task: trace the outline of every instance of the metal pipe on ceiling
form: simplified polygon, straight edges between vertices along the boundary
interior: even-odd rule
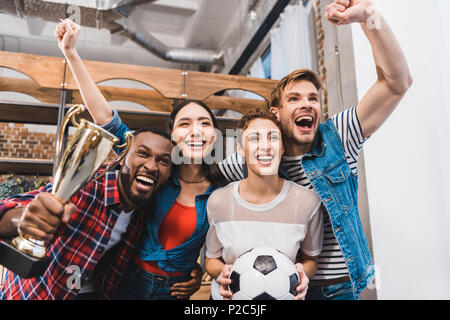
[[[140,46],[164,60],[173,62],[189,64],[211,65],[224,66],[224,53],[215,51],[214,50],[193,48],[181,48],[169,47],[142,28],[128,20],[124,22],[117,20],[114,24],[110,24],[111,32],[119,34],[128,38]],[[114,10],[127,19],[129,19],[129,15],[136,5],[151,2],[155,2],[155,0],[127,0],[120,3]],[[118,29],[116,25],[120,25],[122,28]]]
[[[224,56],[223,52],[218,52],[213,50],[192,48],[181,48],[169,47],[141,28],[137,25],[129,26],[122,25],[122,29],[115,32],[128,38],[140,46],[164,60],[169,61],[188,64],[213,65],[224,66]]]
[[[79,4],[83,1],[75,0],[0,0],[0,13],[5,13],[25,18],[39,17],[45,20],[54,22],[65,16],[60,15],[65,12],[67,4],[78,5],[81,9],[81,25],[92,27],[102,27],[107,29],[113,34],[119,34],[128,38],[143,48],[164,60],[179,63],[204,65],[208,66],[213,65],[224,66],[223,52],[218,52],[214,50],[193,48],[179,48],[167,46],[142,28],[133,23],[129,17],[132,12],[138,6],[143,4],[155,2],[157,0],[111,0],[104,2],[95,1],[85,2],[85,6]],[[96,4],[97,7],[92,7]]]

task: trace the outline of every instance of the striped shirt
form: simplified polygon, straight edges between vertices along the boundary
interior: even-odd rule
[[[318,268],[313,280],[328,280],[342,277],[348,275],[347,267],[339,245],[333,233],[329,216],[324,206],[322,206],[324,234],[323,243],[323,248],[318,260]],[[358,174],[357,163],[359,153],[365,141],[356,112],[356,106],[335,115],[332,119],[342,141],[347,162],[354,176]],[[302,186],[313,189],[313,187],[305,173],[301,165],[301,156],[289,157],[284,155],[281,165],[288,175],[289,179]],[[245,161],[235,153],[227,157],[224,161],[219,164],[219,168],[223,175],[230,181],[236,181],[244,178],[244,169]]]

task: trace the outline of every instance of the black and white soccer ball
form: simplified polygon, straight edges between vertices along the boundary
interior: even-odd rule
[[[232,266],[230,275],[231,283],[229,287],[233,294],[232,299],[235,300],[292,300],[297,293],[296,288],[299,283],[299,278],[295,267],[291,260],[281,252],[273,248],[265,247],[257,247],[246,252],[237,259]]]

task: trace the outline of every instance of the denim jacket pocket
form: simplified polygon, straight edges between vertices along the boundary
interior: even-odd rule
[[[352,286],[349,280],[346,282],[322,287],[322,294],[325,298],[329,299],[344,300],[351,300],[355,299]]]
[[[347,182],[350,175],[351,171],[344,158],[343,161],[337,165],[325,171],[324,174],[328,183],[339,206],[343,211],[347,211],[351,209],[353,205],[352,194],[353,194],[350,186]]]

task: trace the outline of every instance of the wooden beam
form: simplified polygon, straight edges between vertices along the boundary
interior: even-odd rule
[[[172,110],[173,100],[162,97],[158,92],[153,90],[124,88],[104,86],[98,86],[107,101],[116,101],[121,100],[135,102],[147,108],[152,111],[169,112]],[[33,97],[45,104],[58,104],[60,97],[60,89],[42,88],[32,80],[26,79],[7,77],[0,77],[0,91],[10,91],[23,93]],[[252,99],[236,98],[225,96],[217,96],[211,95],[203,101],[212,109],[224,109],[236,111],[244,115],[248,109],[255,108],[262,108],[266,106],[266,101]],[[82,104],[83,102],[79,91],[72,92],[72,102],[75,104]]]
[[[276,80],[253,78],[240,76],[189,71],[186,75],[186,94],[189,99],[193,99],[204,100],[213,94],[225,90],[234,89],[250,91],[259,95],[269,102],[270,100],[270,95],[276,84]]]
[[[32,80],[28,79],[9,77],[0,77],[0,91],[4,91],[17,92],[29,95],[42,102],[43,103],[58,103],[60,98],[60,94],[58,89],[46,88],[41,86],[36,82]]]
[[[84,62],[89,73],[95,83],[113,79],[126,79],[141,82],[153,88],[163,96],[167,98],[181,98],[183,93],[184,81],[181,70],[151,67],[104,62],[84,60]],[[67,86],[66,88],[72,90],[77,90],[77,87],[70,70],[68,68],[66,80]]]
[[[137,103],[145,107],[151,111],[162,112],[170,112],[174,103],[174,99],[168,99],[163,97],[157,92],[153,90],[133,89],[112,87],[98,86],[107,101],[129,101]],[[202,100],[210,109],[221,109],[232,110],[244,114],[250,109],[257,108],[262,108],[266,107],[267,102],[264,100],[237,98],[226,96],[216,96],[212,95]],[[78,91],[73,92],[72,100],[74,104],[83,104],[82,98]]]
[[[27,76],[36,82],[40,87],[47,88],[61,88],[64,75],[64,59],[52,57],[10,52],[0,51],[0,67],[6,67],[17,71]]]
[[[141,105],[152,111],[166,112],[170,112],[172,110],[172,106],[173,100],[165,98],[158,93],[157,91],[153,90],[122,88],[102,86],[98,86],[98,87],[107,101],[128,101],[136,103]],[[79,91],[73,91],[72,96],[72,102],[75,104],[84,104]]]
[[[176,99],[193,99],[204,100],[218,92],[229,89],[236,89],[247,90],[258,94],[268,100],[276,81],[265,79],[260,79],[202,72],[185,71],[181,70],[132,65],[85,60],[84,63],[95,83],[113,79],[127,79],[141,82],[150,86],[165,98]],[[45,89],[59,89],[78,90],[69,68],[66,71],[66,76],[64,80],[64,59],[61,58],[0,51],[0,66],[16,70],[30,77],[38,87]]]
[[[259,108],[266,108],[267,102],[264,100],[260,100],[239,98],[235,98],[224,96],[216,96],[212,95],[205,99],[204,103],[212,109],[221,109],[232,110],[244,114],[250,109]]]

